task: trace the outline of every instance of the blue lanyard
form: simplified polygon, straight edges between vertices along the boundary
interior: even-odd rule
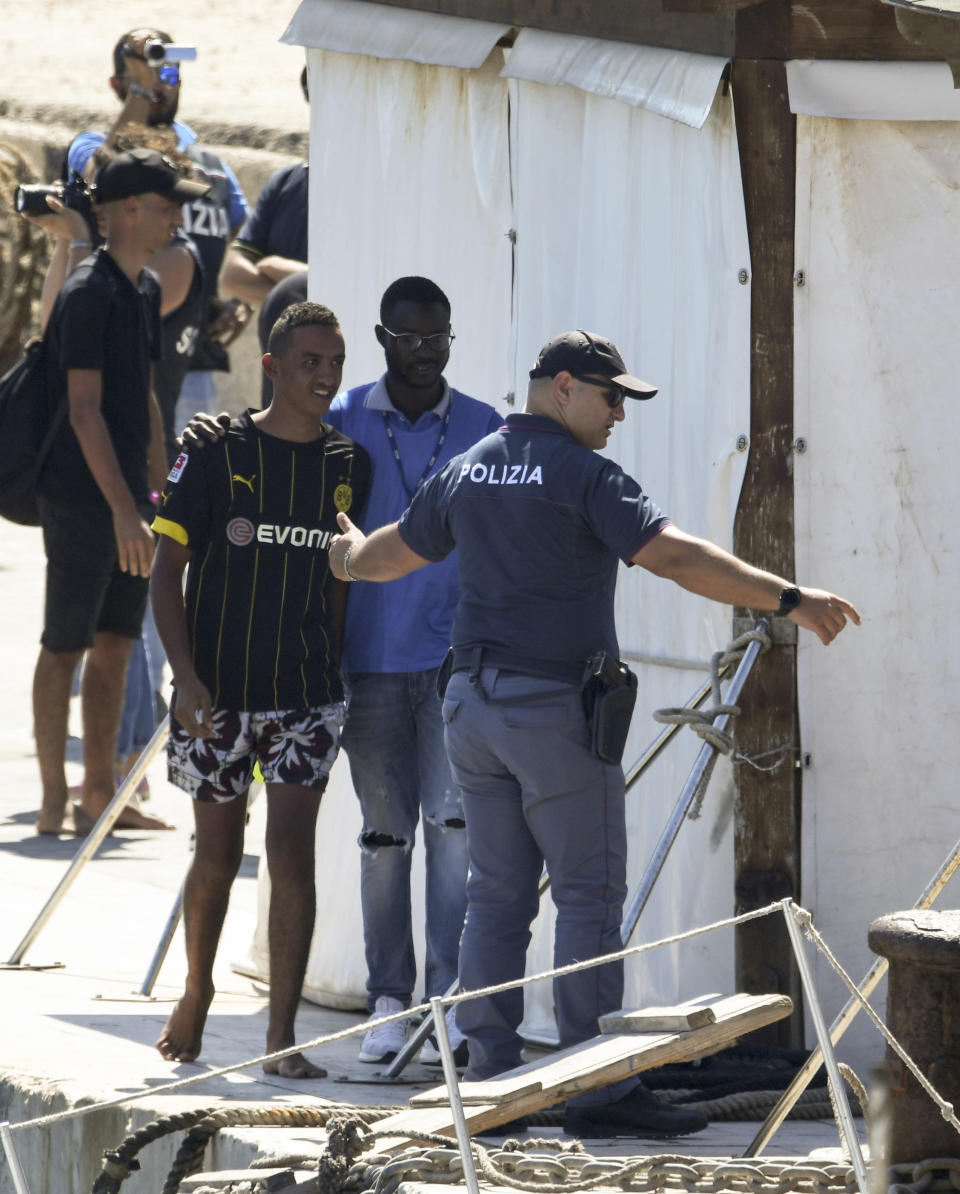
[[[442,420],[438,439],[433,452],[416,484],[412,490],[407,485],[396,438],[390,425],[388,411],[380,411],[383,418],[385,431],[397,465],[402,485],[407,495],[408,500],[412,500],[414,495],[422,485],[437,460],[446,437],[451,415],[452,395],[448,401],[446,410]]]

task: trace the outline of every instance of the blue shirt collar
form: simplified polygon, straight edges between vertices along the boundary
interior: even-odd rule
[[[370,389],[364,399],[364,406],[369,409],[391,412],[402,418],[407,419],[394,405],[390,399],[386,384],[386,373]],[[436,416],[438,420],[444,418],[452,397],[452,392],[445,378],[442,378],[443,392],[439,403],[424,414]]]
[[[197,134],[191,127],[179,121],[174,120],[171,126],[177,135],[178,141],[177,149],[181,152],[197,141]]]

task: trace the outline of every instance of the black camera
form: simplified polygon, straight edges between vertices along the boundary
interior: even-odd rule
[[[79,173],[74,171],[69,181],[50,184],[24,184],[17,187],[14,198],[15,211],[27,216],[41,216],[50,214],[51,210],[46,201],[48,196],[53,196],[62,202],[65,207],[78,211],[84,218],[94,240],[98,238],[97,222],[93,212],[93,190]]]

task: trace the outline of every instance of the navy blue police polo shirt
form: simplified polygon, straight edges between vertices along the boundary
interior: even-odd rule
[[[568,663],[581,663],[600,648],[618,656],[614,614],[614,597],[619,559],[628,564],[638,550],[671,522],[616,463],[577,443],[560,423],[541,415],[511,414],[502,428],[478,442],[423,485],[398,523],[401,537],[414,552],[433,563],[458,548],[460,599],[452,634],[454,647],[482,645],[519,656]]]

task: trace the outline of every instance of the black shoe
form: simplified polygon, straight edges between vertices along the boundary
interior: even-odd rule
[[[707,1119],[700,1111],[661,1102],[641,1083],[621,1099],[609,1104],[583,1108],[566,1106],[563,1122],[564,1134],[585,1138],[598,1138],[622,1136],[650,1137],[662,1139],[694,1133],[702,1130],[709,1124]]]
[[[427,1038],[422,1047],[419,1056],[420,1062],[429,1067],[442,1067],[442,1059],[436,1037],[432,1033]],[[465,1069],[469,1061],[468,1042],[464,1038],[452,1051],[455,1068],[459,1070]]]

